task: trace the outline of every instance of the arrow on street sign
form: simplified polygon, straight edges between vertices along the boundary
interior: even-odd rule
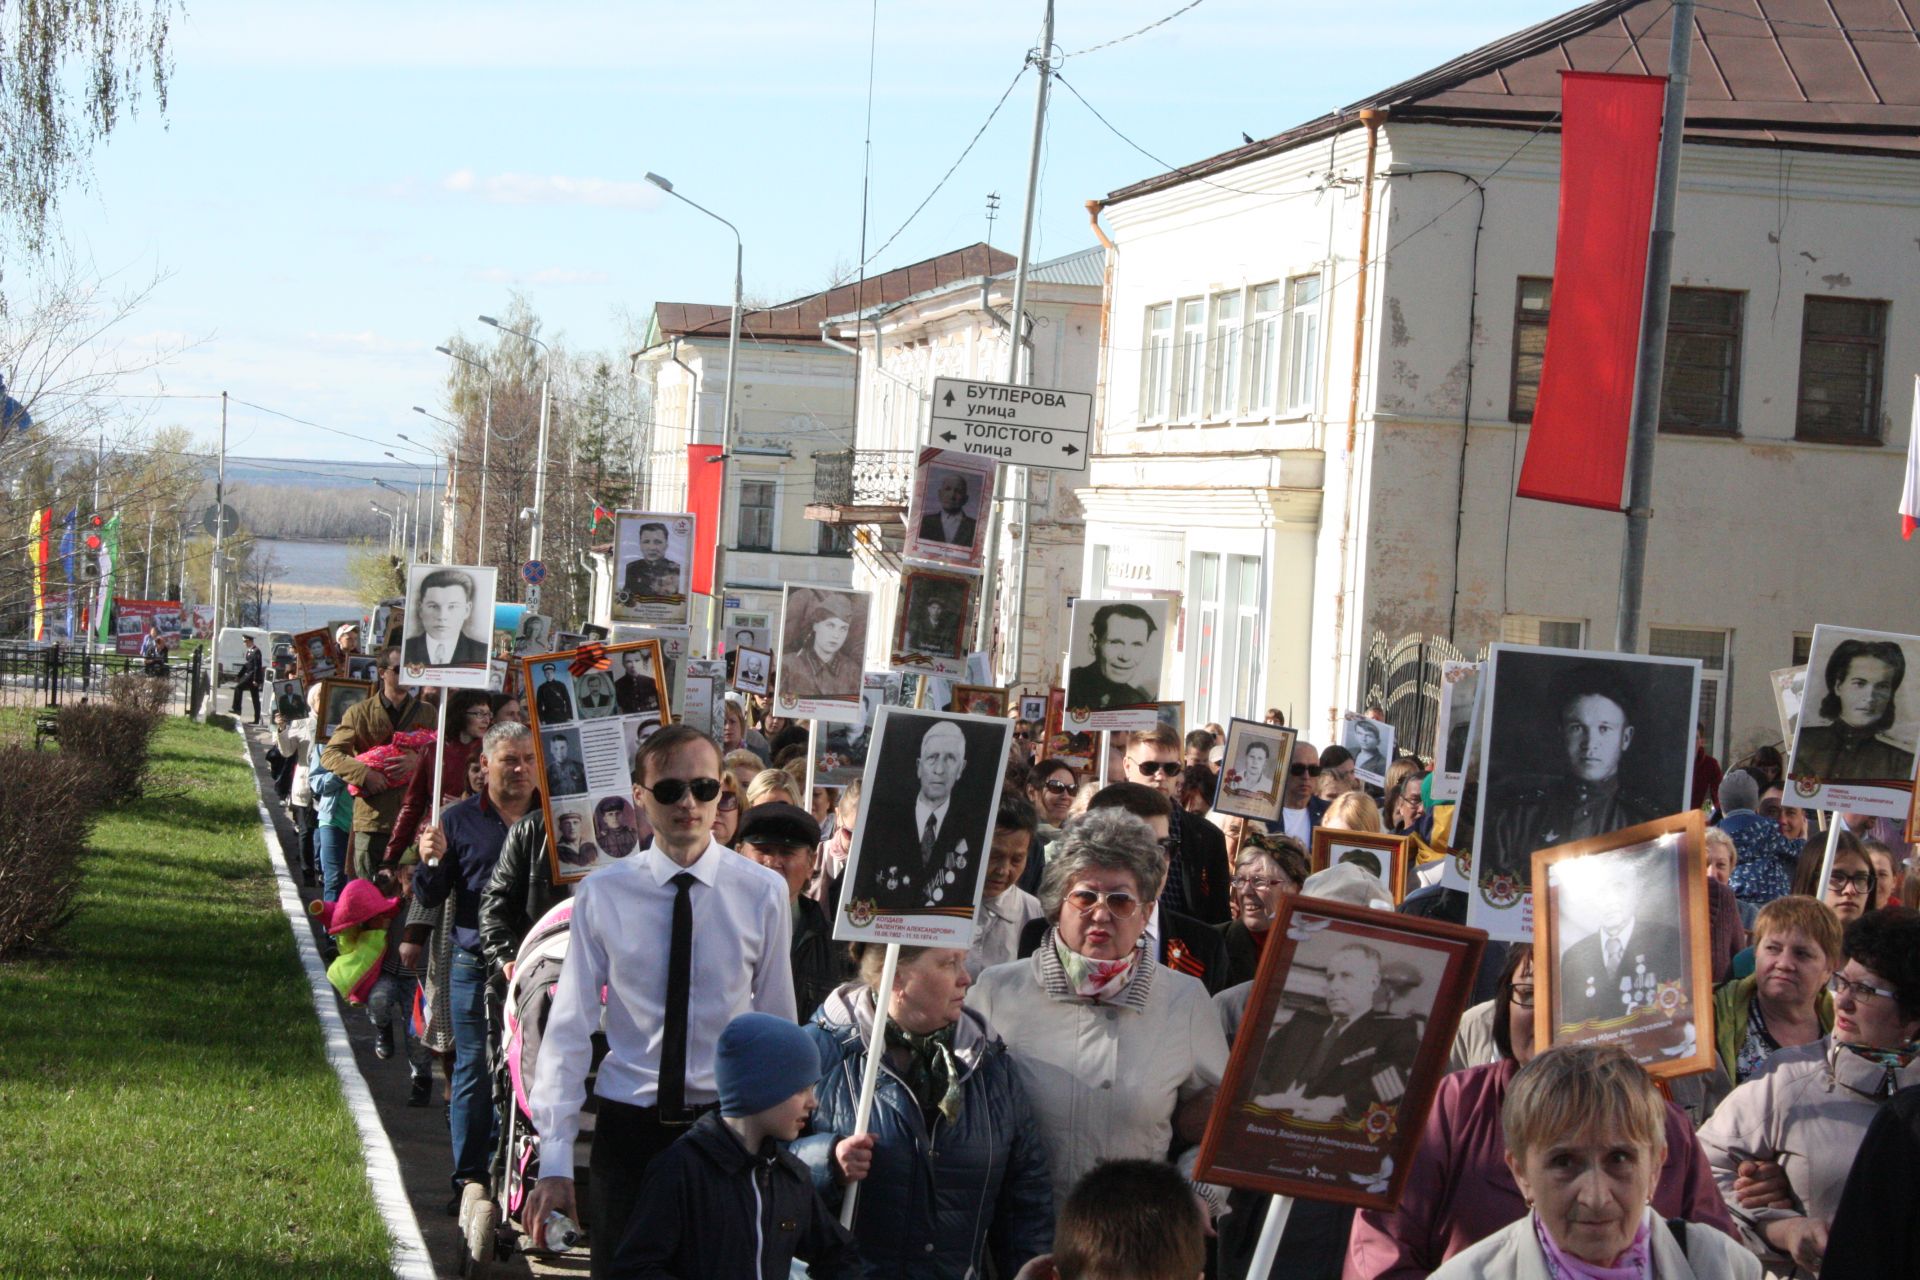
[[[955,396],[949,388],[944,397],[944,404],[950,408],[955,403]]]
[[[950,444],[958,438],[953,432],[949,431],[941,434],[940,438]]]

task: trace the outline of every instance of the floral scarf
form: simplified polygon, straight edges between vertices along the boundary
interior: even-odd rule
[[[924,1035],[908,1032],[889,1019],[885,1031],[887,1046],[907,1051],[908,1061],[900,1076],[920,1108],[925,1122],[931,1129],[935,1113],[942,1116],[951,1124],[956,1120],[962,1101],[961,1072],[952,1052],[956,1023]]]
[[[1652,1275],[1651,1252],[1651,1213],[1644,1213],[1635,1238],[1625,1251],[1609,1265],[1603,1266],[1586,1261],[1564,1251],[1554,1240],[1537,1213],[1531,1215],[1535,1235],[1544,1255],[1548,1273],[1555,1280],[1644,1280]]]
[[[1139,952],[1137,948],[1122,959],[1110,961],[1096,961],[1072,952],[1055,933],[1053,941],[1056,953],[1061,962],[1068,982],[1076,994],[1082,998],[1102,1002],[1113,1002],[1124,992],[1132,975],[1134,961]]]
[[[1884,1073],[1878,1095],[1884,1099],[1900,1088],[1898,1077],[1920,1054],[1920,1042],[1912,1042],[1896,1048],[1886,1049],[1836,1041],[1837,1046],[1874,1066],[1881,1068]]]

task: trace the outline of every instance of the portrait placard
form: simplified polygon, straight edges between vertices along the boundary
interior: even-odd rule
[[[723,659],[690,659],[687,664],[684,699],[680,704],[675,718],[678,722],[688,724],[718,741],[722,738],[724,726],[721,722],[726,664]]]
[[[1314,829],[1310,868],[1315,873],[1343,863],[1351,864],[1377,878],[1389,891],[1396,906],[1404,900],[1407,890],[1410,836],[1352,831],[1319,826]]]
[[[402,649],[402,683],[423,687],[487,689],[497,573],[492,567],[415,564],[409,568]]]
[[[1019,701],[1019,719],[1038,725],[1045,720],[1047,709],[1047,700],[1045,695],[1022,694]]]
[[[771,692],[772,655],[770,651],[744,647],[735,650],[734,687],[741,691],[764,696]]]
[[[1534,935],[1531,871],[1533,850],[1613,832],[1689,809],[1701,670],[1697,660],[1495,643],[1483,672],[1485,713],[1473,736],[1485,729],[1473,848],[1473,885],[1467,922],[1504,941],[1530,940]]]
[[[970,948],[1013,731],[1012,721],[880,705],[878,709],[833,936],[836,941],[865,941],[954,948]]]
[[[952,710],[964,714],[998,717],[1006,717],[1010,696],[1009,689],[982,685],[956,684],[952,689],[950,704]]]
[[[378,658],[371,655],[352,655],[347,658],[346,677],[354,681],[374,682],[378,677]]]
[[[319,737],[325,738],[338,729],[346,714],[351,708],[371,696],[374,688],[373,682],[361,682],[335,679],[321,682],[308,695],[320,730]]]
[[[1168,598],[1124,599],[1079,599],[1072,605],[1063,726],[1070,730],[1135,730],[1152,728],[1156,722],[1173,604]]]
[[[762,610],[727,610],[723,622],[724,650],[733,653],[745,647],[772,653],[772,614]]]
[[[1185,723],[1185,703],[1176,701],[1161,701],[1156,704],[1156,722],[1170,728],[1176,736],[1184,740],[1186,732]]]
[[[694,548],[695,516],[681,512],[665,513],[622,510],[616,513],[615,568],[610,614],[612,619],[658,626],[687,626],[690,620],[691,559]]]
[[[903,675],[893,672],[865,672],[861,700],[862,718],[857,724],[832,723],[813,726],[812,743],[815,754],[815,786],[841,788],[864,775],[879,708],[884,705],[900,705]]]
[[[1794,741],[1801,707],[1804,697],[1807,666],[1802,665],[1774,670],[1770,674],[1770,683],[1781,728],[1781,746],[1784,754]]]
[[[913,480],[903,553],[908,558],[979,572],[982,565],[984,539],[998,464],[994,459],[960,451],[924,448],[919,451]]]
[[[613,628],[614,644],[625,644],[641,640],[653,640],[659,643],[661,660],[666,672],[666,700],[671,707],[679,707],[684,700],[684,684],[687,660],[690,650],[690,628],[647,627],[635,624],[616,624]],[[582,647],[576,643],[572,648]]]
[[[1377,787],[1384,786],[1386,772],[1394,757],[1395,729],[1391,724],[1352,712],[1343,714],[1341,744],[1353,758],[1355,775],[1360,781]]]
[[[1280,820],[1297,733],[1292,729],[1236,717],[1229,719],[1213,809],[1223,814],[1271,822]]]
[[[1282,897],[1196,1162],[1195,1180],[1385,1211],[1397,1205],[1486,942],[1479,930],[1312,898]]]
[[[547,615],[527,613],[522,616],[514,638],[513,652],[516,657],[541,654],[553,651],[556,632],[554,619]]]
[[[777,669],[774,701],[777,714],[785,717],[847,723],[859,721],[862,666],[871,609],[871,593],[841,588],[787,585],[784,589],[781,622],[782,647]]]
[[[306,686],[321,680],[348,676],[346,658],[331,632],[324,627],[295,633],[292,637],[292,644],[299,680]]]
[[[1441,663],[1440,689],[1434,742],[1432,746],[1434,769],[1431,784],[1431,795],[1435,803],[1460,799],[1468,742],[1480,673],[1480,663],[1446,660]]]
[[[548,861],[553,884],[570,883],[651,843],[652,833],[644,814],[632,801],[631,766],[641,742],[671,716],[671,705],[660,696],[667,677],[657,640],[646,639],[521,658],[522,683],[530,692],[526,705],[536,756],[541,802],[546,815]],[[603,683],[610,701],[602,707],[598,693]],[[594,715],[582,714],[590,699]]]
[[[297,700],[303,705],[307,705],[307,695],[299,679],[285,679],[272,681],[272,695],[273,705],[276,710],[290,701]]]
[[[1819,624],[1813,631],[1805,688],[1788,764],[1791,801],[1801,807],[1901,819],[1909,812],[1915,770],[1916,739],[1920,737],[1920,691],[1904,682],[1905,671],[1920,664],[1920,637]]]
[[[1618,1045],[1657,1078],[1691,1075],[1715,1067],[1713,996],[1702,813],[1693,810],[1605,835],[1535,851],[1532,876],[1539,917],[1536,968],[1536,1049],[1570,1043]]]
[[[1065,692],[1063,688],[1053,687],[1047,696],[1046,713],[1043,730],[1044,756],[1064,760],[1076,770],[1084,770],[1091,766],[1097,748],[1095,732],[1088,730],[1069,730],[1064,727]]]
[[[897,670],[910,670],[937,676],[966,678],[968,670],[966,648],[968,626],[978,579],[946,571],[910,568],[902,573],[890,665]]]

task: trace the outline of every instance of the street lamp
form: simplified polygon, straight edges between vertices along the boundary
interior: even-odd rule
[[[436,346],[435,351],[481,371],[486,377],[483,416],[483,447],[478,499],[476,513],[476,538],[475,561],[483,565],[488,564],[484,547],[491,427],[491,411],[493,376],[487,364],[456,353],[447,345]]]
[[[416,558],[408,543],[408,495],[382,480],[374,480],[376,486],[394,495],[399,500],[397,506],[399,511],[400,529],[399,550],[406,554],[410,563]],[[417,526],[414,531],[414,539],[417,544]],[[415,504],[417,510],[417,494]]]
[[[388,552],[390,556],[394,555],[398,522],[396,514],[381,506],[376,502],[369,501],[369,505],[372,510],[388,519],[389,523],[389,535]]]
[[[387,450],[384,455],[396,462],[414,469],[416,473],[414,484],[414,512],[416,559],[432,560],[432,538],[434,527],[433,511],[430,503],[426,504],[425,538],[420,535],[422,501],[422,483],[416,474],[424,467]],[[432,486],[433,480],[428,480],[428,488]],[[423,546],[425,554],[418,554]],[[432,474],[437,478],[437,469]]]
[[[491,316],[480,315],[480,322],[522,339],[539,347],[543,357],[543,375],[533,499],[531,509],[528,562],[540,560],[543,529],[543,509],[548,449],[551,369],[551,352],[547,344],[530,334],[509,328]],[[524,601],[530,610],[537,611],[541,593],[539,583],[528,583]]]
[[[396,432],[399,439],[434,456],[438,465],[445,465],[449,473],[446,488],[440,491],[437,475],[433,484],[442,495],[442,560],[451,564],[457,555],[457,474],[459,462],[459,451],[457,442],[451,446],[451,456],[430,445],[414,440],[403,432]],[[413,406],[414,410],[446,426],[457,434],[459,427],[450,421],[430,413],[420,406]]]
[[[736,240],[735,276],[728,345],[727,375],[723,404],[722,453],[719,461],[724,468],[730,460],[734,430],[733,409],[742,306],[743,245],[738,228],[721,216],[678,193],[670,181],[658,174],[646,172],[645,181],[727,227]],[[709,657],[718,657],[720,637],[720,605],[725,593],[724,577],[726,534],[729,527],[731,488],[723,470],[719,526],[715,535],[709,613]]]

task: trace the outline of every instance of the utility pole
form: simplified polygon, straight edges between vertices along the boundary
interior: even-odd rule
[[[1022,358],[1026,328],[1024,311],[1046,112],[1050,86],[1054,24],[1054,2],[1046,0],[1040,46],[1027,57],[1039,74],[1019,256],[1016,264],[1010,334],[1009,385],[1022,385]],[[1000,525],[1006,514],[1011,468],[1003,466],[996,469],[994,510],[988,526],[983,588],[974,649],[990,654],[998,586]],[[1030,492],[1029,468],[1019,467],[1019,506],[1022,530],[1012,606],[1010,683],[1018,683],[1021,659],[1026,557],[1031,537],[1031,522],[1027,515]]]
[[[224,492],[228,430],[228,393],[223,391],[221,397],[221,432],[216,487],[214,544],[211,571],[211,583],[213,599],[213,633],[212,691],[208,705],[209,714],[218,703],[220,680],[218,640],[224,617],[222,597],[224,545],[226,530]]]
[[[1653,485],[1653,466],[1663,381],[1671,274],[1671,257],[1692,47],[1694,0],[1673,0],[1668,73],[1647,266],[1634,404],[1629,435],[1629,482],[1615,649],[1623,654],[1638,650]]]

